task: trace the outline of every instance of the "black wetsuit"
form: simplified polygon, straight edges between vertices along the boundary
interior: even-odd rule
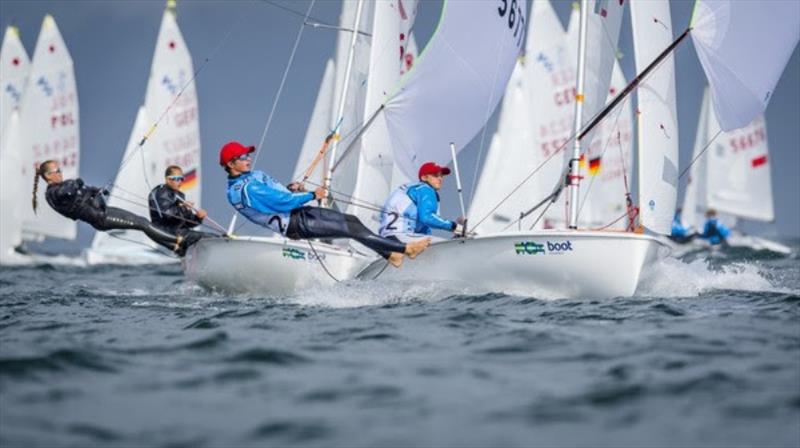
[[[60,214],[71,219],[83,221],[100,231],[119,229],[130,229],[142,231],[153,241],[171,250],[175,250],[179,239],[176,235],[168,233],[156,227],[146,219],[125,210],[114,207],[106,207],[105,196],[109,193],[105,190],[87,185],[79,178],[64,181],[60,183],[48,185],[45,196],[49,205]]]
[[[333,238],[351,238],[372,249],[385,258],[388,258],[391,252],[405,253],[406,244],[394,238],[388,238],[382,237],[372,232],[360,222],[358,218],[352,215],[342,213],[332,209],[306,206],[291,211],[290,218],[286,234],[290,239]]]
[[[197,217],[194,211],[185,205],[185,196],[183,192],[174,190],[166,185],[162,184],[151,190],[148,199],[151,222],[163,230],[185,238],[185,248],[189,247],[204,237],[214,237],[214,234],[191,230],[202,223],[202,218]]]

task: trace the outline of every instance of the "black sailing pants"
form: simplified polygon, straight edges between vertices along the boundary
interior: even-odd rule
[[[129,229],[138,230],[144,232],[150,239],[172,251],[174,251],[178,242],[178,236],[166,232],[158,228],[145,218],[119,208],[113,207],[107,207],[103,216],[96,216],[91,220],[85,220],[96,229],[102,231],[121,229]]]
[[[370,248],[387,259],[391,252],[405,253],[406,244],[393,239],[387,239],[372,232],[353,215],[345,214],[332,209],[305,206],[292,211],[287,230],[287,236],[292,239],[329,238],[351,238]]]

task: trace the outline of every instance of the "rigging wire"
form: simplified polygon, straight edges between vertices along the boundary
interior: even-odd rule
[[[258,0],[262,2],[287,12],[296,16],[304,18],[303,24],[317,28],[322,28],[353,32],[353,30],[351,29],[340,27],[329,23],[310,15],[306,17],[303,13],[277,3],[271,0]],[[370,34],[359,30],[358,34],[370,37]],[[312,18],[313,22],[307,20]]]
[[[691,161],[687,167],[686,166],[677,179],[681,179],[691,167],[705,152],[716,139],[720,135],[724,132],[720,129],[716,134],[704,147]]]
[[[223,38],[209,54],[195,71],[192,76],[181,88],[173,99],[155,122],[151,126],[139,142],[131,154],[123,159],[115,175],[118,175],[127,164],[134,157],[136,152],[143,152],[144,146],[150,137],[155,131],[160,122],[164,119],[175,104],[189,86],[194,84],[195,80],[225,43],[229,38],[233,31],[244,16],[242,12],[237,19],[232,22]],[[109,185],[113,183],[113,181],[109,181]],[[147,176],[144,177],[147,181]]]
[[[263,130],[257,147],[259,150],[256,154],[252,163],[254,167],[262,151],[262,147],[271,124],[276,108],[281,96],[285,83],[294,60],[295,55],[305,28],[302,23],[298,31],[292,50],[281,80],[275,99],[273,102],[267,121]],[[233,229],[238,215],[234,212],[229,226],[229,230]],[[306,20],[310,14],[316,0],[312,0],[305,14]],[[233,233],[232,230],[227,233]]]

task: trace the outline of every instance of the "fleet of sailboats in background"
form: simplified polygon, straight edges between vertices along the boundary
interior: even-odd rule
[[[201,192],[201,150],[197,90],[193,79],[194,71],[191,55],[176,21],[175,0],[169,0],[163,15],[151,67],[144,104],[138,110],[131,133],[111,190],[109,205],[125,209],[142,216],[149,216],[148,196],[151,189],[164,182],[164,170],[171,165],[177,165],[183,168],[185,180],[181,187],[188,200],[200,208]],[[167,254],[141,232],[128,230],[96,232],[91,246],[85,253],[88,264],[158,264],[178,262],[178,258],[171,254]],[[169,111],[158,124],[157,131],[148,136],[149,129],[167,110]],[[146,135],[147,139],[142,145],[142,140]]]
[[[678,136],[674,61],[671,52],[690,34],[711,87],[704,97],[690,181],[684,203],[683,223],[699,227],[696,211],[709,206],[730,217],[768,221],[774,219],[763,109],[800,36],[798,9],[777,3],[768,8],[724,0],[698,0],[689,28],[674,38],[668,0],[620,1],[582,0],[565,31],[548,0],[536,0],[526,24],[525,2],[445,2],[436,31],[418,59],[412,31],[417,9],[416,0],[367,1],[344,0],[335,57],[327,62],[309,127],[292,178],[300,181],[330,130],[338,130],[345,138],[334,140],[323,164],[306,181],[310,186],[329,185],[334,197],[333,206],[359,217],[371,229],[377,231],[379,208],[392,189],[415,178],[416,168],[426,160],[444,164],[475,137],[503,98],[501,113],[467,217],[472,236],[433,243],[426,252],[400,269],[390,269],[356,243],[292,241],[279,234],[202,240],[190,249],[183,266],[188,278],[207,288],[281,295],[346,278],[443,281],[494,291],[562,297],[631,296],[645,265],[668,252],[659,235],[669,235],[678,192]],[[31,263],[36,258],[16,250],[23,241],[75,237],[76,225],[45,207],[35,216],[17,186],[31,183],[34,165],[50,157],[60,161],[66,178],[77,177],[80,151],[77,93],[71,59],[52,16],[45,19],[30,63],[15,29],[6,30],[1,53],[0,176],[4,212],[0,218],[0,265]],[[110,204],[146,216],[149,189],[162,182],[164,169],[171,164],[182,165],[187,178],[184,187],[189,202],[200,203],[200,143],[197,97],[192,59],[176,22],[174,0],[169,1],[162,20],[144,103],[139,109],[112,191]],[[146,264],[176,262],[137,232],[98,233],[84,257],[88,263]],[[629,84],[619,68],[617,45],[625,5],[630,4],[637,77]],[[737,235],[731,243],[788,254],[789,248],[767,240]],[[153,122],[168,111],[153,134]],[[631,92],[638,87],[635,114]],[[630,184],[635,165],[639,183]]]
[[[739,219],[769,222],[774,221],[774,204],[772,192],[767,128],[763,114],[744,127],[728,132],[723,132],[710,105],[710,93],[707,88],[703,97],[692,160],[696,160],[691,169],[682,208],[681,221],[684,226],[702,233],[705,211],[713,209],[722,215],[722,219],[729,227],[734,227]],[[729,246],[771,251],[784,254],[792,252],[785,245],[759,237],[745,235],[737,232],[727,238]],[[695,240],[686,249],[696,249],[704,246],[700,240]]]
[[[0,264],[22,264],[45,261],[42,257],[21,253],[15,249],[25,241],[40,241],[48,237],[71,240],[77,236],[76,223],[58,214],[48,207],[42,207],[36,215],[30,205],[30,195],[24,186],[32,185],[36,168],[43,160],[54,159],[59,161],[65,178],[77,178],[80,159],[80,138],[78,97],[72,59],[54,19],[49,15],[44,18],[30,66],[16,30],[6,30],[2,51],[3,70],[0,75],[3,88],[2,127],[2,148],[0,154],[2,161],[2,194],[3,198],[2,243],[0,250]],[[39,188],[38,202],[44,204],[44,188]]]

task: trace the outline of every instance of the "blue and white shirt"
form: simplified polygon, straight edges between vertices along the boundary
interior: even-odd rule
[[[300,193],[294,193],[262,171],[251,171],[228,179],[227,197],[232,206],[250,221],[279,233],[285,236],[288,225],[291,211],[314,199],[314,194],[310,192]]]
[[[455,222],[444,219],[438,216],[439,202],[439,196],[435,189],[424,182],[401,185],[388,197],[381,214],[380,236],[388,236],[406,234],[413,234],[430,235],[433,228],[452,231],[456,226]]]

